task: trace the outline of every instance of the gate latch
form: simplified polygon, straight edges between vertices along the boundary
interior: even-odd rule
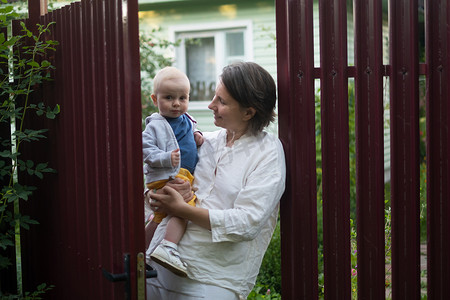
[[[125,281],[125,299],[127,300],[131,299],[131,290],[130,267],[130,253],[129,255],[128,253],[124,255],[124,273],[114,274],[111,273],[102,268],[102,271],[103,275],[108,281],[113,282]],[[145,270],[145,278],[149,278],[156,277],[157,275],[155,270]],[[142,257],[142,261],[143,259],[143,254],[141,254]]]

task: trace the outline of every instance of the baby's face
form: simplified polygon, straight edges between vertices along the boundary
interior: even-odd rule
[[[186,80],[182,79],[173,79],[165,80],[161,83],[156,94],[151,96],[155,104],[158,108],[159,112],[162,116],[172,118],[176,118],[182,115],[187,112],[189,101],[189,94],[190,88],[189,84]]]

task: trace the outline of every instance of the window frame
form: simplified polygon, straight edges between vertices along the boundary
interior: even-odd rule
[[[216,83],[225,65],[225,47],[217,47],[216,41],[225,45],[225,33],[233,30],[234,29],[242,29],[244,34],[244,60],[249,61],[253,61],[253,25],[251,20],[240,20],[236,21],[217,22],[179,25],[169,26],[169,40],[172,42],[176,42],[179,35],[186,37],[198,38],[207,37],[214,37],[215,44],[216,70]],[[174,53],[175,61],[174,66],[186,73],[186,61],[184,41],[183,39],[180,45],[174,49]],[[211,99],[203,101],[190,101],[190,110],[201,110],[206,109]]]

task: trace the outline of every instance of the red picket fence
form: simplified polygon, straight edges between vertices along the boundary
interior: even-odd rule
[[[383,152],[383,77],[388,75],[390,82],[392,253],[392,299],[420,299],[419,180],[419,75],[425,75],[427,82],[427,215],[428,229],[427,253],[428,299],[446,299],[450,293],[450,262],[447,256],[450,252],[449,135],[449,77],[450,7],[445,0],[426,0],[426,63],[420,65],[418,54],[418,1],[389,1],[390,49],[390,64],[382,65],[382,0],[354,1],[355,49],[355,66],[347,66],[347,0],[319,0],[320,48],[320,68],[314,68],[313,33],[313,0],[276,0],[280,136],[285,146],[288,165],[288,183],[281,210],[282,250],[282,275],[283,299],[318,299],[317,281],[317,209],[314,96],[314,79],[319,78],[321,83],[322,173],[323,195],[323,243],[325,299],[351,299],[349,193],[348,78],[354,76],[356,105],[356,154],[358,299],[385,299],[384,195]]]

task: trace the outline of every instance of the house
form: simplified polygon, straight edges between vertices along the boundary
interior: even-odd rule
[[[215,83],[224,66],[236,60],[249,60],[257,62],[269,71],[276,80],[275,9],[275,0],[242,0],[238,1],[216,0],[139,0],[140,20],[140,30],[150,30],[154,28],[161,28],[160,33],[167,39],[173,41],[181,41],[180,46],[176,48],[173,54],[175,58],[175,66],[186,72],[192,82],[191,111],[201,121],[205,121],[202,111],[207,111],[207,104],[214,94]],[[319,67],[319,22],[318,1],[314,1],[314,40],[316,54],[315,65]],[[348,29],[348,54],[349,64],[353,65],[353,22],[351,6],[349,8]],[[206,131],[211,128],[208,122],[200,122]]]
[[[198,120],[200,129],[204,131],[216,130],[212,115],[207,106],[214,94],[215,85],[223,67],[236,60],[248,60],[256,62],[266,68],[277,80],[275,28],[276,24],[274,0],[242,0],[238,1],[224,0],[139,0],[140,20],[140,30],[162,29],[159,33],[165,38],[173,42],[180,41],[180,45],[171,53],[175,59],[174,65],[186,73],[190,79],[192,84],[191,90],[190,113]],[[315,0],[313,9],[314,15],[314,36],[315,66],[320,67],[319,28],[319,2]],[[348,64],[352,65],[354,61],[354,46],[352,1],[348,1],[349,15],[347,22],[348,32]],[[383,0],[383,9],[385,13],[383,29],[383,45],[385,56],[384,64],[388,64],[388,41],[387,0]],[[385,177],[389,180],[390,151],[389,128],[385,128]],[[386,105],[385,118],[389,120],[389,111],[388,107],[389,99],[388,92],[386,92],[385,101]],[[269,130],[273,132],[277,132],[277,124],[272,124]],[[386,84],[386,91],[388,91],[388,82]],[[319,79],[316,87],[320,86]]]

